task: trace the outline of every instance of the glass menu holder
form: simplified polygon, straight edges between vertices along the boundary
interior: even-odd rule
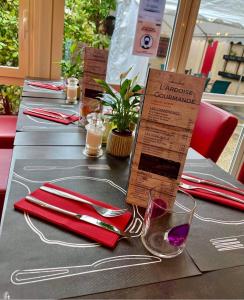
[[[83,153],[87,156],[90,157],[100,157],[103,153],[102,148],[101,150],[102,144],[102,138],[104,130],[104,128],[103,123],[101,119],[101,115],[96,113],[92,113],[87,116],[87,119],[88,123],[85,127],[87,131],[85,148]]]
[[[77,90],[78,86],[77,85],[79,81],[78,80],[78,79],[72,77],[67,79],[68,82],[67,87],[67,99],[66,103],[69,104],[76,104],[77,102]]]

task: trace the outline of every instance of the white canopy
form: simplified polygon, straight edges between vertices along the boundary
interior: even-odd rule
[[[198,37],[202,37],[206,36],[218,38],[225,38],[227,39],[234,38],[239,40],[244,39],[244,0],[202,0],[201,3],[197,22],[196,27],[194,32],[194,36]],[[178,2],[178,0],[166,0],[166,7],[164,19],[164,24],[162,27],[162,32],[166,34],[171,32],[173,25]]]

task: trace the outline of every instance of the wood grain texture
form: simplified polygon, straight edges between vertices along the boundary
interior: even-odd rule
[[[131,170],[127,195],[127,202],[141,206],[146,207],[148,200],[148,191],[153,187],[160,185],[165,186],[165,200],[169,203],[173,203],[178,187],[179,179],[183,171],[185,161],[198,111],[204,85],[204,80],[200,78],[195,78],[185,75],[151,69],[149,75],[141,115],[141,121],[138,129],[135,148]]]

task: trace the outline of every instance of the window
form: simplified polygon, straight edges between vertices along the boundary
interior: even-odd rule
[[[2,1],[0,5],[0,49],[1,53],[0,58],[0,77],[1,83],[16,83],[20,82],[20,79],[23,78],[28,66],[28,10],[29,0],[15,0],[11,1],[9,0],[7,1]]]
[[[199,11],[194,27],[193,38],[189,42],[190,51],[186,58],[186,66],[180,71],[196,76],[206,77],[205,93],[203,95],[203,100],[211,103],[237,116],[239,121],[236,129],[217,163],[219,166],[235,175],[243,159],[243,150],[244,102],[244,21],[241,1],[231,0],[201,0]]]

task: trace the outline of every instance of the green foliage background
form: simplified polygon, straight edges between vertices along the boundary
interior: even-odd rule
[[[110,44],[110,37],[105,33],[103,24],[105,20],[110,14],[110,12],[116,10],[116,0],[65,0],[64,41],[64,57],[61,63],[63,77],[69,77],[74,76],[79,78],[82,74],[82,64],[81,57],[82,47],[85,45],[91,46],[97,48],[108,48]]]
[[[98,48],[107,48],[110,43],[110,39],[104,32],[103,27],[103,23],[106,17],[110,15],[110,12],[116,9],[116,0],[66,0],[65,3],[64,40],[64,57],[61,63],[63,76],[68,77],[73,76],[80,77],[82,74],[82,67],[81,52],[82,46],[86,45]],[[18,66],[18,14],[19,0],[0,0],[0,65],[16,67]],[[5,87],[1,85],[0,94],[0,99],[7,96],[8,100],[11,104],[13,112],[16,112],[19,103],[16,99],[19,93],[20,88],[13,86]],[[2,105],[0,101],[0,113],[4,111],[3,103]]]
[[[18,66],[18,6],[19,0],[1,0],[0,3],[0,65],[12,66],[14,67]]]
[[[18,65],[18,10],[19,0],[1,0],[0,3],[0,65],[4,66],[17,67]],[[14,114],[18,112],[19,102],[20,102],[21,88],[17,86],[12,86],[0,85],[0,113]]]

